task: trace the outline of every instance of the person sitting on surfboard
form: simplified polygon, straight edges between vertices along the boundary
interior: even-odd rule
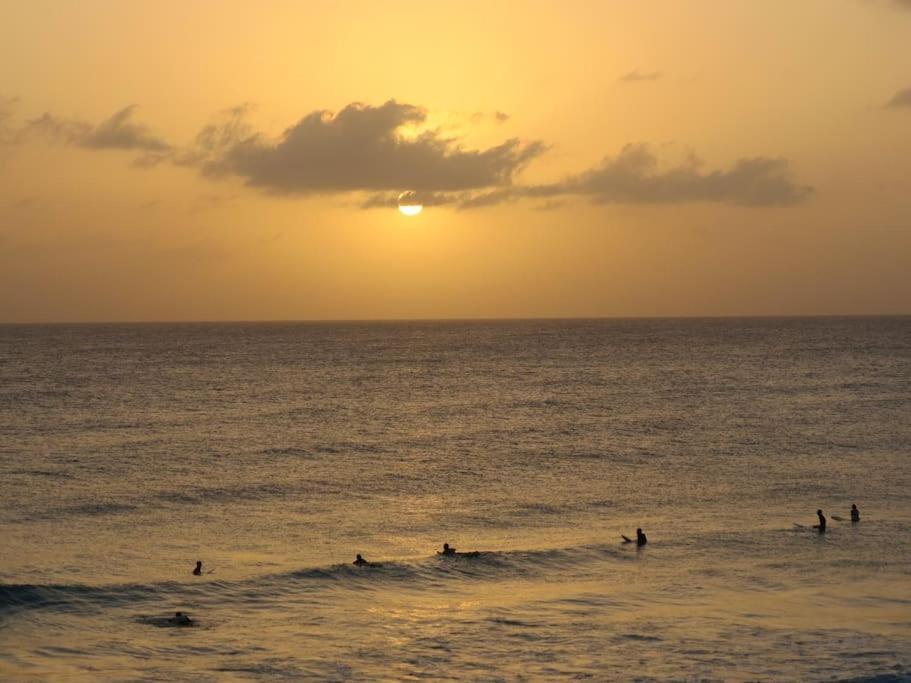
[[[448,543],[444,543],[442,551],[438,554],[445,556],[450,556],[457,554],[456,548],[450,547]]]
[[[359,554],[357,554],[355,559],[352,564],[356,566],[369,566],[372,564],[366,560]]]
[[[826,530],[826,519],[821,509],[817,510],[817,515],[820,522],[812,528],[818,529],[819,533],[824,533]]]
[[[859,511],[856,504],[852,504],[850,514],[852,523],[856,523],[860,521],[860,516]]]
[[[638,547],[644,546],[647,542],[647,538],[641,528],[637,528],[636,533],[636,539],[635,541]],[[624,543],[631,543],[634,541],[621,533],[621,537],[624,539]]]
[[[202,563],[201,561],[197,561],[194,569],[192,573],[197,576],[203,575],[202,574]]]

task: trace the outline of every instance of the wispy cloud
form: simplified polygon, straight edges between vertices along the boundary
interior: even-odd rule
[[[894,95],[885,105],[888,108],[911,108],[911,87],[897,91]]]
[[[796,183],[787,160],[778,158],[756,157],[739,159],[728,169],[705,169],[704,164],[691,154],[683,162],[668,166],[662,165],[649,144],[628,144],[615,156],[606,158],[596,167],[551,184],[503,187],[481,192],[446,196],[438,203],[450,203],[461,209],[476,209],[524,199],[544,199],[550,201],[573,196],[584,198],[596,204],[620,204],[665,205],[697,202],[734,204],[749,207],[789,206],[801,203],[813,195],[813,188]]]
[[[662,73],[658,71],[650,72],[641,72],[637,70],[633,70],[620,77],[617,81],[623,84],[632,84],[657,81],[663,77]]]
[[[628,144],[616,156],[605,158],[601,164],[554,187],[554,192],[587,196],[597,203],[620,203],[663,204],[689,202],[718,202],[752,206],[776,206],[796,204],[804,200],[812,193],[812,188],[794,183],[787,159],[756,157],[738,159],[730,169],[704,170],[704,164],[692,154],[682,163],[663,169],[657,156],[647,144]]]
[[[134,121],[133,115],[138,106],[130,105],[115,113],[107,119],[95,125],[79,119],[61,118],[48,112],[29,122],[24,133],[41,133],[61,143],[90,149],[103,150],[113,149],[138,151],[154,155],[163,155],[172,152],[172,146],[160,137],[154,134],[148,126]]]

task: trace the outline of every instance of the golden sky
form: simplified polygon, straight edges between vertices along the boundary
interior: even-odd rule
[[[0,321],[214,320],[911,313],[911,0],[661,0],[422,2],[310,2],[30,0],[0,3]],[[396,211],[396,197],[407,190],[418,194],[426,209],[413,218]]]

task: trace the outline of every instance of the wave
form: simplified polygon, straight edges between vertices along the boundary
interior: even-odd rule
[[[433,589],[460,582],[478,582],[540,577],[586,567],[596,560],[624,560],[627,555],[614,546],[591,545],[573,548],[515,551],[478,551],[445,557],[438,555],[414,561],[383,561],[364,567],[345,564],[306,568],[234,581],[198,581],[92,586],[80,584],[0,584],[0,617],[22,610],[49,609],[68,612],[101,610],[119,606],[147,603],[187,604],[207,599],[240,600],[247,602],[270,601],[291,594],[337,589],[362,591],[395,588]]]

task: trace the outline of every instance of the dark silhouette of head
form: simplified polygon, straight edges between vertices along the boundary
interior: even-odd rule
[[[852,504],[851,508],[853,509],[851,510],[856,510],[857,508],[856,504]]]
[[[356,555],[356,560],[361,561],[363,559],[361,555],[359,554]]]
[[[443,545],[443,549],[444,551],[448,551],[450,547],[448,543],[444,543]]]
[[[637,534],[641,534],[642,533],[642,529],[641,528],[637,528],[636,532]]]
[[[176,613],[175,611],[175,617],[179,618],[182,617],[182,613],[181,611],[177,611]]]
[[[817,511],[817,515],[821,515],[823,514],[821,509],[818,509]]]

